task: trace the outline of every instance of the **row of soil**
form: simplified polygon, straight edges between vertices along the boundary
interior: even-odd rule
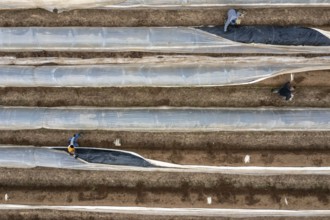
[[[216,166],[326,166],[330,166],[329,132],[202,132],[182,133],[138,132],[83,131],[81,139],[78,142],[81,147],[94,147],[118,149],[131,151],[139,154],[146,158],[179,164],[209,165]],[[68,137],[72,136],[75,131],[48,130],[42,129],[38,130],[0,131],[0,136],[1,144],[20,145],[49,146],[66,146]],[[244,162],[245,156],[249,154],[250,160],[249,164]],[[114,140],[119,139],[122,146],[115,146]]]
[[[204,107],[248,107],[271,106],[281,107],[285,106],[304,107],[330,107],[330,84],[329,79],[330,71],[315,71],[295,74],[294,83],[296,85],[295,96],[292,102],[285,101],[281,96],[271,93],[271,88],[278,87],[290,79],[289,75],[283,75],[265,80],[254,85],[244,86],[208,87],[180,87],[176,88],[144,87],[123,87],[101,88],[57,88],[35,87],[30,88],[18,87],[14,87],[0,88],[0,105],[7,106],[32,106],[45,107],[68,106],[84,106],[107,107],[132,107],[172,106],[177,107],[183,106]]]
[[[4,220],[13,220],[17,219],[22,220],[33,220],[37,219],[50,220],[107,220],[128,220],[126,219],[135,220],[173,220],[235,220],[233,219],[240,220],[243,218],[225,217],[213,217],[181,216],[165,216],[141,215],[137,213],[135,214],[124,214],[102,213],[90,212],[70,211],[36,210],[16,210],[1,210],[0,214],[0,218]],[[302,217],[253,217],[254,220],[300,220]],[[308,220],[328,220],[328,217],[310,217],[309,215]]]
[[[130,149],[130,150],[139,154],[146,158],[180,164],[184,164],[220,166],[276,166],[299,166],[303,167],[305,166],[309,167],[318,166],[330,166],[330,150],[325,151],[316,149],[306,151],[304,150],[275,150],[271,151],[263,150],[224,150],[226,151],[207,148],[208,149],[194,150],[189,150],[177,149],[169,151],[170,150],[140,149]],[[246,164],[244,161],[246,156],[249,156],[250,160]]]
[[[261,87],[231,86],[233,87],[183,88],[170,88],[138,87],[114,88],[47,88],[43,87],[33,88],[18,88],[16,87],[0,88],[0,105],[5,106],[55,107],[64,106],[114,107],[152,107],[165,106],[180,107],[184,106],[197,107],[259,107],[263,106],[276,107],[330,107],[330,87],[298,87],[294,93],[294,99],[291,101],[285,101],[283,97],[272,93],[271,89],[275,87]]]
[[[33,26],[54,26],[58,27],[69,26],[127,26],[131,27],[144,26],[189,26],[212,25],[223,25],[227,15],[228,8],[224,7],[213,7],[211,8],[199,8],[178,10],[160,9],[118,10],[76,10],[58,14],[49,12],[41,9],[21,10],[0,10],[0,26],[5,27],[15,27],[22,26],[26,27]],[[287,8],[246,8],[243,10],[245,15],[242,21],[241,25],[280,25],[321,26],[329,26],[330,9],[326,7],[289,7]]]
[[[150,56],[167,56],[178,55],[177,53],[157,52],[159,53],[153,52],[129,51],[127,52],[94,52],[90,51],[86,52],[81,52],[59,51],[47,51],[43,50],[41,51],[37,50],[35,51],[26,51],[22,52],[18,51],[16,52],[0,51],[0,56],[9,56],[19,58],[47,57],[74,58],[90,59],[93,58],[140,58]],[[292,57],[293,56],[310,58],[314,57],[325,56],[329,56],[330,52],[329,53],[321,54],[322,53],[314,54],[268,54],[258,53],[254,54],[254,53],[249,54],[243,53],[217,53],[219,54],[211,53],[202,53],[202,55],[213,57],[236,57],[259,56],[275,56],[273,57],[282,56],[288,56]],[[184,55],[189,56],[198,55],[198,53],[180,53],[180,55]],[[55,64],[57,63],[49,63],[49,65]]]
[[[195,151],[207,153],[233,151],[233,152],[243,150],[247,152],[260,151],[277,151],[290,152],[294,153],[300,151],[303,153],[318,151],[323,153],[329,151],[330,131],[315,131],[311,132],[307,131],[272,131],[268,132],[260,131],[245,131],[233,132],[229,131],[213,132],[143,132],[121,131],[112,131],[96,130],[88,131],[66,130],[57,130],[40,129],[36,130],[0,130],[0,143],[10,145],[56,146],[66,146],[68,138],[79,131],[83,136],[77,140],[81,147],[113,148],[131,150],[143,152],[158,151],[167,151],[171,152],[176,150]],[[114,141],[120,139],[121,146],[115,146]]]
[[[329,205],[330,194],[329,181],[329,176],[305,176],[301,175],[295,176],[290,175],[272,176],[250,176],[211,174],[204,174],[149,172],[114,172],[92,171],[78,171],[55,169],[44,169],[40,168],[30,169],[8,169],[2,168],[0,176],[0,195],[8,194],[9,202],[15,204],[33,204],[56,205],[66,204],[75,205],[114,205],[127,206],[190,207],[228,208],[232,207],[241,208],[301,209],[327,209]],[[212,197],[212,204],[207,204],[207,197]],[[0,203],[7,203],[3,199]]]
[[[177,150],[216,151],[235,151],[239,150],[246,151],[256,151],[260,150],[271,151],[282,151],[293,152],[298,150],[305,151],[325,151],[329,150],[330,131],[271,131],[267,132],[263,131],[247,131],[233,132],[229,131],[209,132],[143,132],[121,131],[106,131],[102,130],[84,131],[39,129],[37,130],[0,130],[0,136],[1,144],[22,145],[47,146],[66,146],[68,138],[79,131],[82,134],[78,141],[81,147],[89,147],[112,148],[143,151],[141,150],[159,150],[170,151]],[[113,142],[118,138],[122,146],[115,146]]]

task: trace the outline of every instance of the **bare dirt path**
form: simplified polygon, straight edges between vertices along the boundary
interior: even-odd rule
[[[8,193],[10,203],[17,204],[35,204],[54,205],[58,204],[79,205],[113,205],[163,207],[190,207],[227,208],[231,207],[242,208],[302,209],[327,209],[329,205],[330,192],[329,183],[329,176],[294,176],[290,175],[272,176],[256,176],[205,174],[137,172],[113,172],[91,171],[75,171],[69,170],[36,168],[32,169],[2,169],[0,175],[0,194]],[[213,203],[209,206],[205,200],[209,196],[213,198]],[[284,204],[287,197],[288,205]]]
[[[119,27],[122,26],[134,27],[143,26],[189,26],[212,25],[223,25],[228,8],[218,7],[213,8],[190,9],[176,10],[156,10],[150,9],[128,10],[77,10],[56,14],[41,9],[21,10],[4,10],[0,11],[0,26],[4,27],[35,26],[102,26],[106,27],[115,26]],[[330,8],[325,7],[319,8],[304,8],[270,8],[264,9],[248,8],[244,9],[246,13],[241,25],[284,25],[317,26],[330,26]]]
[[[171,88],[149,87],[87,88],[46,88],[42,87],[26,88],[18,88],[12,87],[4,88],[0,88],[0,105],[7,106],[31,106],[46,107],[69,106],[121,107],[134,107],[170,106],[177,107],[183,106],[198,107],[257,107],[261,106],[292,107],[330,107],[330,82],[328,79],[330,75],[330,71],[317,71],[295,74],[295,82],[296,88],[294,100],[290,102],[285,101],[279,96],[270,92],[272,88],[280,86],[291,78],[285,75],[265,80],[256,84],[244,86],[210,87],[191,87]]]
[[[243,218],[214,217],[210,217],[184,216],[160,216],[132,214],[112,214],[110,213],[106,214],[91,212],[69,211],[40,210],[2,210],[0,213],[0,218],[4,220],[14,220],[12,219],[29,220],[41,219],[48,220],[95,220],[128,220],[126,219],[135,220],[169,220],[167,219],[176,220],[235,220],[233,219],[240,220]],[[301,217],[254,217],[253,220],[301,220]],[[328,217],[313,217],[309,216],[308,219],[311,220],[328,220]]]

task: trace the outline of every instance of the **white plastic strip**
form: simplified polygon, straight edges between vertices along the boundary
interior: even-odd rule
[[[247,131],[260,130],[264,131],[279,130],[277,131],[288,130],[330,131],[330,108],[289,108],[285,109],[269,108],[161,108],[86,108],[80,107],[74,108],[46,108],[24,107],[0,107],[0,129],[9,130],[34,129],[60,129],[77,130],[81,129],[88,130],[110,130],[133,131],[221,131],[242,130]]]
[[[174,172],[203,173],[215,173],[239,175],[330,175],[330,167],[271,167],[249,166],[239,166],[235,167],[229,166],[214,166],[192,165],[183,165],[168,163],[160,161],[147,159],[133,152],[126,151],[122,151],[144,159],[157,167],[139,167],[131,166],[113,165],[93,163],[89,163],[81,159],[75,159],[64,151],[55,150],[50,147],[41,147],[22,146],[0,145],[0,167],[13,168],[26,168],[43,167],[67,169],[90,170],[119,171],[130,171],[153,172]]]
[[[132,63],[104,65],[48,66],[26,66],[0,65],[0,87],[103,87],[151,86],[164,87],[187,86],[213,86],[236,85],[247,84],[252,83],[282,74],[318,70],[323,70],[330,69],[330,57],[312,58],[308,59],[304,58],[274,57],[253,57],[251,58],[240,58],[239,61],[220,58],[216,59],[201,59],[197,61],[195,58],[183,60],[179,58],[166,59],[161,63],[157,62],[151,63],[139,62],[141,63]]]
[[[56,27],[52,28],[48,27],[17,27],[13,28],[0,28],[0,51],[6,52],[11,51],[15,52],[28,51],[85,51],[105,52],[132,51],[157,52],[180,53],[211,53],[268,54],[328,54],[330,46],[286,46],[259,44],[245,44],[231,41],[197,29],[186,27],[132,27],[128,28],[122,27],[111,27],[107,28],[89,27]]]
[[[136,207],[128,206],[130,207],[120,206],[57,206],[35,205],[26,205],[4,204],[0,204],[0,210],[50,210],[73,211],[95,212],[104,213],[119,213],[124,214],[145,215],[168,216],[192,216],[215,217],[234,217],[238,218],[255,217],[320,217],[326,217],[330,216],[330,210],[283,210],[275,209],[277,210],[269,209],[227,209],[205,208],[169,208],[147,207]]]
[[[146,7],[155,8],[171,8],[194,7],[214,7],[218,6],[247,7],[295,7],[330,6],[330,2],[326,0],[299,0],[301,1],[293,0],[252,0],[248,1],[236,0],[165,0],[65,0],[2,0],[0,3],[0,9],[16,9],[39,8],[43,8],[52,12],[55,8],[60,11],[90,8],[133,8],[137,7],[142,8]]]

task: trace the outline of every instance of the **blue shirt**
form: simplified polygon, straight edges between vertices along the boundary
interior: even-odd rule
[[[234,9],[230,9],[227,14],[228,17],[227,18],[224,28],[224,32],[226,32],[229,25],[235,25],[236,23],[237,18],[240,16],[240,13],[235,11]]]
[[[74,147],[78,147],[79,146],[77,142],[78,137],[79,139],[79,134],[74,134],[74,136],[70,138],[69,139],[68,141],[69,145],[73,145]]]

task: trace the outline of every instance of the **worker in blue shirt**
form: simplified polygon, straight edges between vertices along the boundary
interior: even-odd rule
[[[227,29],[229,25],[239,25],[241,21],[240,19],[241,13],[236,11],[237,10],[231,9],[230,9],[227,14],[227,19],[224,26],[224,32],[227,32]]]
[[[74,134],[70,139],[69,137],[68,144],[68,149],[67,149],[70,155],[74,156],[76,158],[79,156],[76,154],[75,147],[79,147],[78,142],[77,144],[77,140],[80,136],[80,134],[78,133],[76,134]]]

